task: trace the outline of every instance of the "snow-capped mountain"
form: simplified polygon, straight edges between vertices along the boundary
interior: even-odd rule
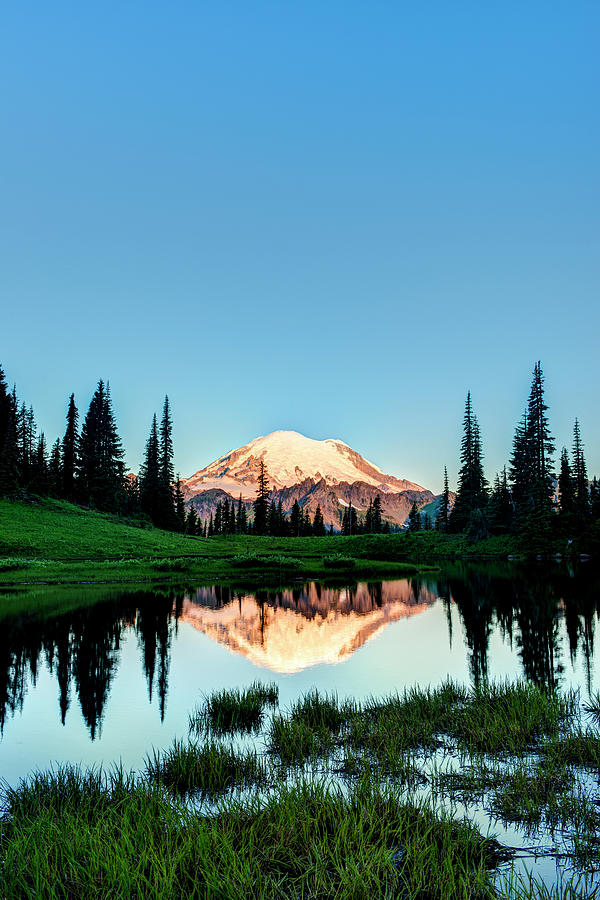
[[[304,436],[294,431],[276,431],[266,436],[257,438],[240,448],[231,451],[184,481],[184,487],[188,497],[207,490],[219,489],[238,497],[240,492],[245,499],[254,498],[260,461],[264,460],[271,487],[277,490],[290,487],[309,479],[332,486],[342,483],[352,484],[359,481],[377,488],[381,493],[426,490],[415,483],[386,474],[342,441],[332,439],[316,440]]]
[[[396,524],[404,523],[414,500],[420,507],[435,499],[432,493],[414,482],[385,473],[342,441],[333,439],[315,440],[293,431],[276,431],[266,436],[257,438],[240,448],[233,450],[182,482],[187,503],[192,503],[203,520],[215,511],[217,503],[228,495],[236,499],[241,495],[248,506],[255,497],[260,461],[264,461],[273,500],[277,503],[281,500],[284,512],[290,511],[295,500],[313,514],[319,504],[326,523],[339,527],[344,507],[351,502],[360,515],[377,494],[381,496],[383,517]]]

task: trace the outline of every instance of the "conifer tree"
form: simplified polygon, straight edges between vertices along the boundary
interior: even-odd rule
[[[260,463],[257,487],[257,493],[254,502],[254,534],[263,535],[267,533],[269,501],[269,486],[267,474],[263,458]]]
[[[371,497],[369,500],[369,504],[366,511],[364,523],[364,529],[365,533],[369,534],[373,532],[373,505]]]
[[[315,536],[325,536],[325,527],[322,512],[319,504],[318,503],[315,513],[313,524],[313,532]]]
[[[76,476],[78,461],[78,444],[79,440],[78,429],[79,414],[74,399],[73,392],[70,396],[66,417],[67,424],[62,443],[62,495],[67,501],[74,502],[76,498]]]
[[[447,468],[445,465],[444,470],[444,480],[443,491],[440,498],[440,505],[439,507],[435,525],[437,530],[441,532],[446,532],[448,528],[448,524],[450,509],[449,490]]]
[[[49,484],[48,461],[47,447],[44,433],[41,431],[34,456],[32,476],[30,486],[33,492],[42,496],[47,496],[49,491]]]
[[[9,392],[2,367],[0,365],[0,495],[10,494],[16,490],[19,476],[18,463],[17,408],[16,395]]]
[[[150,433],[146,443],[144,459],[139,474],[140,501],[142,512],[149,517],[153,524],[158,525],[160,521],[162,512],[160,499],[161,485],[160,454],[157,419],[156,414],[154,414],[151,425]]]
[[[172,430],[172,421],[168,396],[165,396],[159,436],[159,484],[158,507],[158,523],[162,527],[169,530],[175,530],[177,526],[173,491],[174,475]]]
[[[109,385],[100,380],[91,401],[81,432],[78,477],[80,494],[84,502],[99,509],[109,511],[118,511],[124,498],[124,454],[117,430],[113,412]]]
[[[214,534],[214,526],[213,515],[211,511],[207,530],[207,537],[212,537]]]
[[[213,524],[213,534],[220,535],[222,532],[222,503],[220,499],[217,503]]]
[[[560,507],[559,512],[559,522],[564,533],[570,533],[575,524],[576,507],[575,498],[575,487],[567,450],[563,447],[561,455],[559,476],[558,478],[559,500]]]
[[[241,492],[238,501],[238,505],[236,521],[236,526],[238,534],[245,534],[247,531],[247,518],[245,506],[243,502]]]
[[[595,475],[592,482],[590,493],[591,505],[591,514],[594,521],[600,520],[600,481]]]
[[[301,532],[301,511],[297,499],[295,499],[292,508],[290,515],[290,528],[292,536],[299,536]]]
[[[175,518],[178,532],[185,532],[186,521],[185,504],[179,472],[177,473],[174,490]]]
[[[197,532],[197,518],[196,511],[192,503],[189,505],[186,520],[185,526],[185,530],[188,535],[195,535]]]
[[[382,515],[381,498],[379,494],[374,497],[372,509],[373,517],[373,533],[381,533],[382,529]]]
[[[492,534],[505,534],[511,529],[513,508],[508,483],[506,468],[504,467],[502,475],[496,474],[488,506],[487,516],[489,528]]]
[[[590,514],[589,488],[586,464],[578,419],[576,419],[574,426],[573,449],[573,471],[574,493],[575,511],[578,521],[579,527],[585,527]]]
[[[464,531],[471,526],[471,519],[476,512],[478,521],[487,506],[487,484],[483,471],[482,460],[483,456],[478,422],[472,408],[470,390],[467,395],[463,425],[463,436],[461,446],[461,467],[459,472],[457,494],[453,508],[449,518],[449,527],[451,531],[456,532]]]
[[[413,532],[420,531],[422,526],[422,522],[421,515],[418,508],[416,501],[414,501],[408,516],[408,531]]]
[[[57,438],[51,449],[48,465],[48,488],[49,494],[53,497],[60,497],[62,490],[62,474],[61,451],[61,440]]]

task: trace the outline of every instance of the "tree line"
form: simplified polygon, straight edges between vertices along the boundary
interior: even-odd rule
[[[441,532],[467,534],[474,540],[480,540],[490,535],[519,534],[532,544],[543,548],[559,538],[570,540],[579,538],[593,530],[600,532],[600,483],[597,477],[589,481],[579,420],[574,421],[571,453],[563,446],[557,472],[554,461],[556,447],[549,423],[548,406],[545,400],[545,380],[539,360],[534,367],[530,391],[523,415],[515,428],[511,455],[506,466],[495,476],[491,487],[484,474],[482,441],[478,421],[468,391],[465,406],[456,497],[452,505],[448,485],[447,467],[444,471],[444,487],[434,528]],[[424,527],[414,506],[408,523],[411,530],[419,530]]]
[[[65,434],[49,448],[44,433],[38,430],[33,410],[18,398],[16,388],[9,390],[3,369],[0,365],[0,496],[18,496],[20,492],[62,499],[98,510],[146,520],[162,528],[182,532],[185,527],[185,507],[179,476],[175,477],[173,459],[172,420],[168,397],[165,398],[160,427],[154,414],[139,477],[125,473],[124,451],[115,420],[109,383],[99,380],[82,423],[73,393],[67,402]]]

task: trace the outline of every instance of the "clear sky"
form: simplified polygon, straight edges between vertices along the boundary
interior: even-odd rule
[[[184,476],[258,435],[289,427],[316,438],[339,437],[385,469],[439,491],[444,463],[455,478],[465,393],[470,387],[482,430],[489,476],[505,463],[538,357],[546,374],[551,423],[559,446],[571,443],[573,418],[579,415],[590,471],[600,474],[599,236],[600,182],[599,53],[600,3],[588,2],[279,2],[22,2],[3,6],[0,28],[0,361],[51,440],[63,432],[67,398],[71,390],[84,411],[98,377],[109,378],[129,466],[137,469],[153,413],[168,392],[174,413],[176,464]]]

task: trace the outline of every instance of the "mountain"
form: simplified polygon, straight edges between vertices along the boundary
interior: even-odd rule
[[[385,473],[341,440],[313,440],[294,431],[276,431],[266,436],[257,438],[240,448],[233,450],[182,482],[186,502],[193,504],[202,518],[215,511],[217,503],[226,494],[237,499],[240,495],[249,505],[255,496],[260,460],[264,461],[270,484],[272,498],[277,504],[281,498],[284,511],[288,511],[296,500],[314,514],[317,505],[321,506],[325,522],[338,528],[344,508],[351,502],[360,513],[378,493],[381,497],[383,516],[393,524],[404,523],[414,500],[420,507],[435,499],[432,493],[414,482]]]

